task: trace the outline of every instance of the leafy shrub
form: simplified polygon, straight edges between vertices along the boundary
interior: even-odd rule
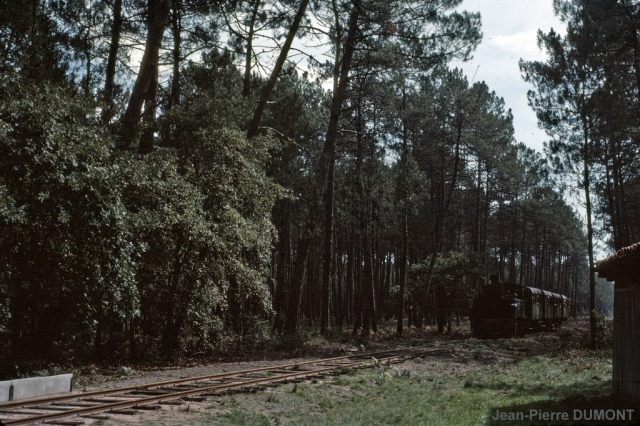
[[[126,212],[120,196],[121,174],[112,160],[111,143],[103,134],[95,118],[95,110],[89,102],[71,92],[44,84],[36,86],[11,75],[3,75],[0,79],[0,191],[3,195],[0,210],[0,234],[2,267],[0,277],[9,300],[7,304],[9,315],[3,312],[4,327],[13,335],[12,347],[16,360],[29,351],[44,356],[51,356],[56,340],[63,343],[57,347],[64,348],[71,342],[76,348],[91,342],[101,321],[118,320],[136,314],[138,299],[135,283],[135,253],[139,250],[126,223]]]
[[[167,356],[186,349],[209,349],[227,333],[254,337],[256,342],[264,342],[268,333],[263,322],[271,308],[267,277],[275,230],[270,219],[274,200],[284,192],[267,177],[264,165],[272,142],[267,138],[248,141],[242,132],[224,127],[196,100],[172,111],[166,119],[176,142],[145,155],[116,151],[98,121],[95,105],[75,93],[43,84],[36,87],[10,74],[0,76],[0,302],[0,346],[11,348],[2,355],[23,361],[27,355],[38,357],[87,355],[114,347],[111,358],[121,359],[128,352],[161,348]]]

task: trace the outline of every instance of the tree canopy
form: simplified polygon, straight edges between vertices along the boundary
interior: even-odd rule
[[[347,327],[362,337],[376,331],[381,322],[394,319],[400,334],[405,326],[438,325],[441,332],[450,318],[468,315],[469,303],[491,273],[505,280],[565,293],[574,301],[575,311],[586,309],[587,247],[579,217],[565,200],[552,166],[563,163],[561,146],[548,145],[554,163],[514,140],[512,114],[502,99],[483,82],[470,83],[460,70],[448,67],[450,59],[468,60],[482,39],[480,14],[461,11],[462,0],[398,1],[359,0],[329,1],[120,0],[91,2],[38,0],[18,3],[0,2],[0,341],[2,365],[28,368],[46,360],[133,359],[142,360],[209,352],[231,340],[257,342],[272,336],[295,335],[308,326],[327,332]],[[637,235],[637,222],[629,212],[638,195],[631,173],[638,165],[627,155],[637,149],[633,116],[607,114],[609,104],[638,106],[632,61],[628,61],[624,82],[608,77],[615,67],[596,64],[579,52],[599,78],[589,81],[589,164],[593,165],[594,215],[612,228],[617,242]],[[540,91],[531,98],[548,130],[562,136],[556,142],[573,143],[582,104],[574,95],[588,83],[564,79],[562,73],[576,70],[577,59],[558,55],[557,60],[568,65],[539,78],[543,64],[523,64],[523,70]],[[619,46],[616,55],[632,56],[627,39],[616,44],[613,30],[592,43]],[[551,34],[540,38],[564,51],[565,41]],[[626,127],[612,130],[611,121],[624,117]]]

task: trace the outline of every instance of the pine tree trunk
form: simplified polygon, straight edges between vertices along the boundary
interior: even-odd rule
[[[587,245],[589,261],[589,306],[590,318],[591,340],[591,347],[595,348],[597,344],[597,327],[595,314],[596,306],[594,257],[593,240],[592,208],[590,190],[590,149],[588,123],[584,112],[582,118],[584,144],[583,159],[583,181],[585,196],[587,223]]]
[[[298,328],[298,321],[302,300],[304,276],[307,269],[307,260],[309,256],[312,238],[313,229],[313,225],[308,224],[304,237],[299,240],[298,247],[294,264],[294,269],[291,281],[289,296],[285,319],[285,332],[289,335],[296,335]]]
[[[323,334],[327,331],[328,324],[329,294],[332,257],[335,184],[335,167],[336,153],[335,146],[337,141],[339,121],[343,103],[346,96],[346,87],[348,83],[348,75],[350,71],[357,33],[359,16],[359,5],[355,4],[350,16],[348,35],[345,44],[339,83],[337,91],[333,93],[332,105],[329,123],[322,155],[321,166],[325,183],[324,206],[325,211],[324,238],[323,245],[324,257],[321,305],[321,322],[320,329]]]
[[[277,267],[275,279],[275,283],[276,287],[273,293],[273,309],[276,314],[272,329],[277,332],[282,332],[284,328],[284,319],[286,314],[288,299],[287,295],[290,290],[291,283],[287,271],[290,268],[289,259],[291,247],[290,240],[290,222],[286,219],[286,224],[280,229],[284,228],[279,234],[277,256]]]
[[[113,20],[110,45],[106,68],[105,84],[103,97],[104,101],[104,109],[102,113],[102,120],[104,125],[108,125],[114,114],[114,87],[117,58],[123,21],[122,16],[122,0],[115,0],[113,8]]]
[[[249,31],[247,37],[247,42],[245,62],[245,69],[243,83],[243,96],[248,97],[250,93],[250,87],[252,66],[253,52],[253,41],[255,29],[255,25],[258,13],[260,9],[261,4],[261,0],[254,0],[254,6],[250,20],[249,27]]]
[[[148,87],[145,99],[145,108],[143,118],[144,125],[139,145],[139,153],[143,154],[151,151],[154,145],[155,133],[157,129],[157,121],[156,117],[157,113],[157,100],[158,78],[158,68],[156,66]]]
[[[148,5],[149,15],[154,17],[149,20],[144,54],[142,58],[138,75],[131,94],[127,108],[123,117],[121,125],[119,147],[122,149],[130,149],[136,134],[136,127],[140,120],[141,116],[141,110],[151,82],[157,72],[159,60],[159,54],[165,29],[172,4],[172,0],[148,0]]]
[[[347,239],[347,256],[345,288],[345,296],[344,307],[343,312],[345,313],[347,326],[351,327],[352,323],[351,316],[352,318],[352,311],[354,279],[354,258],[353,237]]]
[[[305,14],[306,9],[310,0],[302,0],[290,28],[286,39],[281,50],[273,70],[269,78],[262,91],[252,119],[249,125],[248,134],[248,139],[257,135],[263,114],[267,104],[268,99],[276,83],[280,73],[286,61],[289,51],[297,32],[299,25]]]
[[[457,124],[457,131],[456,144],[454,150],[454,160],[452,176],[450,184],[446,194],[443,194],[444,198],[437,215],[434,230],[434,245],[428,267],[425,283],[425,298],[424,302],[425,312],[428,305],[428,298],[431,281],[437,257],[442,248],[443,239],[445,228],[453,193],[457,184],[457,178],[460,159],[460,149],[462,137],[462,122],[461,119]],[[445,176],[443,171],[443,186],[444,184]]]
[[[180,104],[180,78],[181,50],[181,35],[182,31],[180,6],[177,0],[176,1],[172,9],[172,19],[173,49],[172,56],[173,54],[173,64],[171,86],[171,91],[167,106],[167,110],[171,109],[175,106]]]
[[[403,324],[405,313],[406,281],[407,254],[408,236],[408,206],[409,200],[408,175],[408,158],[409,154],[408,143],[408,133],[406,124],[403,122],[403,130],[401,166],[402,180],[401,184],[402,198],[402,211],[400,221],[400,251],[398,272],[399,292],[398,299],[397,322],[396,331],[400,337],[403,333]],[[406,108],[406,92],[403,87],[403,94],[402,103],[403,113]]]

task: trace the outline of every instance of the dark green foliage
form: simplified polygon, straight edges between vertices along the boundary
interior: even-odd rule
[[[183,97],[179,121],[182,123],[178,132],[175,128],[177,121],[173,118],[177,113],[170,112],[160,127],[168,133],[163,134],[162,144],[178,147],[182,145],[185,149],[192,145],[192,136],[204,128],[214,127],[218,129],[224,127],[239,129],[245,128],[250,116],[249,103],[242,95],[242,78],[230,54],[213,50],[203,55],[202,63],[191,63],[184,69],[184,85],[182,89]]]
[[[426,285],[429,273],[429,262],[425,261],[412,265],[409,274],[409,293],[414,299],[414,304],[419,304],[418,296],[424,298],[425,287],[429,294],[427,298],[431,303],[429,309],[437,322],[439,332],[441,333],[447,323],[455,315],[457,319],[463,313],[467,313],[471,305],[473,292],[466,278],[472,275],[481,275],[483,271],[483,266],[477,254],[470,252],[449,252],[438,255],[431,276],[431,286]]]
[[[127,212],[120,196],[121,178],[119,170],[110,160],[110,142],[98,131],[89,105],[81,98],[45,84],[35,86],[16,76],[5,76],[0,82],[3,101],[0,105],[0,122],[4,131],[0,147],[3,192],[2,227],[2,275],[10,300],[10,330],[14,339],[13,343],[16,356],[22,348],[32,353],[48,354],[55,340],[91,342],[99,320],[107,316],[116,321],[133,316],[137,310],[138,294],[135,285],[135,254],[139,251],[126,222]]]
[[[539,45],[545,49],[549,58],[544,62],[520,62],[524,79],[534,85],[535,91],[529,91],[529,100],[538,117],[540,124],[551,138],[545,149],[556,170],[564,179],[573,181],[582,192],[586,211],[587,247],[590,274],[589,309],[591,316],[592,346],[597,347],[596,289],[594,254],[594,246],[602,228],[611,233],[611,246],[618,250],[637,241],[630,211],[636,200],[624,194],[628,191],[634,193],[636,169],[634,160],[638,152],[637,135],[637,113],[631,113],[638,105],[637,93],[640,86],[640,53],[636,29],[638,21],[637,4],[602,0],[574,1],[556,0],[554,4],[556,12],[567,25],[566,35],[561,36],[553,31],[546,33],[538,32]]]
[[[48,3],[40,0],[33,0],[17,2],[2,0],[0,4],[0,71],[4,73],[17,71],[23,76],[35,82],[48,81],[59,83],[64,82],[67,78],[66,74],[69,64],[69,58],[67,54],[68,40],[64,32],[59,26],[52,15]]]
[[[287,1],[36,1],[17,3],[0,1],[0,299],[0,361],[89,358],[148,359],[207,352],[237,338],[246,349],[256,347],[270,328],[295,340],[301,324],[320,325],[322,331],[352,327],[355,333],[375,333],[378,322],[392,317],[419,326],[435,318],[441,326],[453,315],[464,315],[468,302],[488,274],[497,273],[511,281],[584,297],[579,288],[585,267],[581,226],[554,186],[545,159],[513,141],[513,120],[502,99],[481,82],[471,85],[460,71],[446,68],[449,59],[467,60],[480,41],[480,15],[460,11],[461,0],[309,2],[317,20],[302,16],[300,32],[291,24],[293,14],[307,3]],[[601,164],[612,176],[638,168],[625,154],[632,151],[635,139],[593,128],[595,152],[620,152],[616,160]],[[331,57],[316,80],[298,56],[299,42],[329,47],[317,57]],[[636,198],[637,191],[619,181],[598,188]],[[598,110],[602,115],[608,105],[636,106],[601,92]],[[131,46],[144,46],[146,57],[141,67],[129,57]],[[296,33],[295,50],[285,59],[282,36]],[[266,87],[263,114],[255,114],[258,95]],[[554,125],[559,109],[544,116]],[[139,146],[139,153],[114,149]],[[552,92],[566,101],[571,93]],[[271,73],[275,58],[282,70]],[[144,76],[132,86],[135,71]],[[627,78],[615,88],[632,86]],[[333,92],[323,88],[333,78]],[[126,119],[119,116],[128,100]],[[550,46],[561,40],[548,36]],[[273,74],[272,85],[262,77]]]
[[[264,166],[271,143],[268,139],[254,139],[250,143],[240,131],[233,129],[232,121],[242,124],[243,98],[232,94],[233,83],[238,74],[221,57],[222,64],[216,60],[188,71],[190,91],[181,105],[172,109],[163,119],[162,128],[168,129],[164,144],[177,147],[169,149],[163,148],[144,157],[145,169],[132,165],[132,173],[142,174],[132,179],[133,186],[127,189],[129,204],[140,211],[136,214],[135,226],[148,248],[143,258],[140,282],[142,286],[143,316],[153,324],[152,329],[162,329],[165,348],[175,350],[180,331],[189,330],[202,346],[212,345],[223,333],[223,324],[239,335],[247,334],[257,319],[263,318],[270,308],[268,289],[266,283],[271,247],[275,231],[269,219],[275,199],[282,195],[282,190],[266,176]],[[166,305],[161,312],[156,311],[158,299]]]
[[[254,139],[250,145],[243,134],[208,119],[210,110],[198,109],[194,105],[208,106],[207,94],[199,95],[198,101],[173,110],[168,118],[173,136],[187,142],[179,148],[161,148],[143,157],[128,153],[114,153],[111,141],[102,134],[95,112],[82,97],[47,85],[34,86],[14,75],[0,81],[3,101],[0,105],[1,171],[0,237],[2,241],[0,280],[0,297],[9,302],[0,311],[1,331],[11,344],[15,361],[26,355],[50,358],[54,347],[74,348],[94,344],[98,353],[105,342],[129,339],[130,351],[134,351],[140,337],[159,337],[166,354],[171,354],[187,341],[208,348],[228,330],[244,335],[271,309],[266,280],[274,231],[270,218],[273,201],[283,193],[266,175],[264,166],[271,143],[268,139]]]
[[[273,232],[269,218],[273,202],[279,191],[264,174],[261,158],[267,150],[256,150],[239,132],[202,125],[198,128],[188,128],[190,121],[178,122],[181,109],[176,108],[171,113],[177,133],[194,144],[183,150],[161,149],[144,157],[144,161],[129,162],[133,180],[125,192],[126,201],[133,213],[133,228],[145,246],[138,273],[143,334],[159,335],[165,354],[173,354],[184,343],[193,342],[199,350],[208,348],[229,331],[244,336],[270,309],[266,275]],[[185,336],[196,340],[183,340]]]

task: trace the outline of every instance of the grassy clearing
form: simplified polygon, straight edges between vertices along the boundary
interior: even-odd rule
[[[634,420],[640,419],[640,405],[613,400],[608,396],[611,386],[611,363],[607,353],[595,353],[582,350],[570,350],[559,356],[537,356],[487,364],[476,370],[460,368],[452,370],[459,372],[443,376],[433,375],[431,371],[443,366],[429,359],[422,360],[423,368],[419,370],[403,370],[403,365],[366,370],[350,371],[342,375],[296,384],[288,384],[254,393],[230,395],[210,399],[207,403],[189,413],[164,412],[154,415],[153,419],[146,415],[137,419],[140,424],[156,425],[183,424],[222,425],[431,425],[477,425],[590,424],[581,422],[492,421],[495,411],[530,413],[530,409],[546,412],[568,412],[573,419],[573,410],[585,408],[612,408],[635,409]],[[447,363],[464,365],[465,360],[451,359]],[[595,422],[599,424],[622,424],[618,421],[612,423]]]
[[[246,404],[228,414],[207,417],[208,424],[263,425],[284,424],[307,425],[458,425],[503,424],[506,422],[492,422],[490,418],[497,409],[508,412],[521,411],[528,413],[531,408],[546,411],[569,411],[594,401],[607,405],[607,394],[610,388],[611,365],[608,361],[592,357],[581,357],[585,364],[544,357],[538,357],[514,363],[497,363],[477,371],[469,371],[456,376],[435,378],[427,374],[404,374],[401,369],[378,369],[340,377],[320,384],[300,384],[294,394],[290,386],[273,390],[277,397],[271,397],[261,411],[247,409]]]
[[[556,332],[535,333],[516,339],[463,340],[455,342],[457,336],[430,336],[426,331],[412,330],[411,343],[434,342],[448,342],[439,353],[391,367],[386,366],[365,370],[345,370],[341,375],[315,379],[303,383],[283,385],[249,393],[211,397],[205,402],[177,408],[166,407],[161,411],[128,418],[115,418],[101,424],[107,425],[138,424],[153,426],[176,425],[237,425],[241,426],[268,425],[446,425],[527,426],[531,425],[626,424],[619,421],[574,422],[574,410],[591,409],[635,409],[630,425],[640,421],[640,404],[616,400],[611,397],[611,350],[593,352],[585,349],[589,337],[574,330],[574,323]],[[344,350],[359,344],[367,344],[366,350],[409,345],[379,332],[369,340],[361,342],[336,339],[325,341],[322,336],[306,341],[302,347],[307,353],[307,346],[322,348],[340,348]],[[555,420],[547,421],[526,417],[522,420],[492,420],[497,412],[530,415],[532,410],[548,413],[568,413],[569,421]]]

